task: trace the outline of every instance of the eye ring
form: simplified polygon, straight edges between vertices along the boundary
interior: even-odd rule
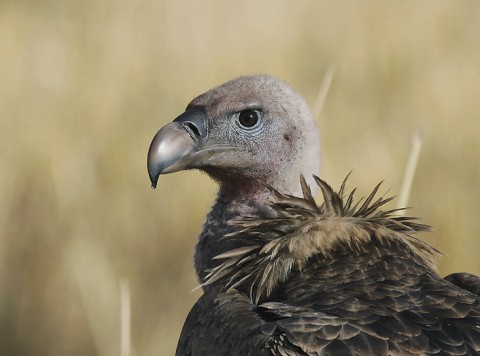
[[[238,117],[238,121],[242,128],[250,129],[257,126],[257,125],[260,121],[261,116],[261,112],[259,110],[251,109],[247,109],[249,110],[244,110],[239,113]]]

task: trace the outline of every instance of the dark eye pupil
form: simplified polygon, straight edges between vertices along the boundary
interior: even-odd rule
[[[255,126],[259,119],[258,114],[256,110],[245,110],[240,113],[239,117],[239,121],[242,126],[250,128],[251,127]]]

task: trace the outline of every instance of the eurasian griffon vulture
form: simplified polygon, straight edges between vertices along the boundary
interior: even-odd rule
[[[219,183],[218,197],[208,216],[196,247],[195,266],[204,293],[190,311],[182,331],[177,350],[178,356],[209,355],[474,355],[480,353],[480,278],[469,274],[456,274],[443,279],[435,270],[438,251],[415,236],[418,231],[428,230],[428,226],[418,223],[414,218],[395,216],[395,211],[384,211],[383,206],[391,199],[375,198],[376,189],[363,201],[356,203],[353,192],[347,194],[344,181],[337,193],[316,175],[319,171],[319,137],[310,111],[304,100],[286,84],[269,76],[259,75],[236,78],[199,96],[188,105],[186,111],[156,134],[148,154],[148,171],[154,188],[160,175],[187,169],[201,169]],[[312,190],[321,189],[324,202],[320,205],[314,201]]]

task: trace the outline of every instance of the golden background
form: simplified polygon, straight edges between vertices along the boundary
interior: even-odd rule
[[[182,112],[192,97],[240,74],[269,73],[290,83],[313,105],[325,72],[336,67],[332,84],[318,122],[322,133],[323,177],[336,187],[351,169],[350,188],[357,186],[362,196],[384,178],[383,192],[398,193],[413,131],[422,129],[424,141],[409,204],[413,215],[434,226],[434,233],[421,236],[447,254],[440,263],[441,275],[460,270],[480,274],[480,223],[478,202],[480,190],[480,1],[254,1],[53,0],[49,1],[0,0],[0,355],[120,355],[120,285],[127,286],[131,296],[132,355],[173,355],[184,318],[201,292],[190,292],[197,284],[192,262],[193,247],[206,214],[215,196],[216,185],[199,172],[184,172],[160,178],[158,190],[151,191],[146,170],[146,152],[155,132]]]

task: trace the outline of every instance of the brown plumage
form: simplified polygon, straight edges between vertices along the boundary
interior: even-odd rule
[[[245,355],[273,354],[278,355],[475,355],[480,352],[480,297],[440,277],[435,271],[435,264],[440,252],[414,236],[417,232],[430,230],[428,226],[416,222],[414,218],[393,215],[394,211],[380,210],[391,198],[374,200],[378,185],[362,204],[354,203],[353,192],[343,199],[344,183],[337,194],[323,181],[316,177],[324,198],[324,203],[318,207],[305,183],[303,199],[274,192],[275,199],[271,204],[278,214],[277,218],[263,219],[245,219],[234,222],[242,229],[223,238],[241,241],[240,247],[215,257],[223,262],[211,271],[204,284],[217,284],[220,291],[203,296],[192,310],[184,327],[177,354],[182,355],[232,354]],[[467,275],[478,290],[480,278]]]
[[[238,78],[197,97],[175,121],[160,130],[151,145],[148,161],[149,173],[154,187],[160,174],[195,168],[205,171],[220,184],[220,192],[197,243],[195,265],[204,293],[189,313],[178,342],[177,355],[472,355],[480,354],[480,278],[466,273],[441,278],[436,271],[436,261],[441,253],[416,237],[417,232],[430,229],[413,218],[396,216],[394,210],[382,210],[391,198],[375,198],[379,184],[365,200],[355,201],[354,192],[346,194],[346,179],[337,193],[325,182],[313,174],[317,172],[318,138],[311,115],[302,98],[285,84],[266,75]],[[315,201],[311,189],[319,186],[324,200],[320,206]]]
[[[242,229],[226,235],[223,239],[231,239],[241,243],[240,247],[214,257],[222,261],[220,265],[212,269],[203,284],[208,285],[221,281],[224,289],[238,288],[247,285],[252,299],[257,303],[262,299],[268,298],[278,285],[288,279],[292,270],[304,271],[313,257],[318,255],[324,261],[334,260],[346,253],[368,253],[374,236],[375,247],[379,248],[395,246],[399,253],[410,256],[414,262],[431,269],[435,269],[435,259],[440,252],[412,235],[417,232],[430,230],[428,226],[415,222],[414,218],[391,215],[396,210],[384,211],[379,209],[393,198],[373,200],[380,185],[377,185],[361,206],[354,204],[354,191],[350,192],[344,204],[342,196],[347,178],[337,194],[327,183],[315,176],[315,179],[322,191],[324,200],[322,205],[317,205],[305,180],[301,177],[304,198],[283,195],[271,188],[276,201],[270,205],[277,213],[277,217],[264,219],[258,218],[246,218],[232,222]]]

